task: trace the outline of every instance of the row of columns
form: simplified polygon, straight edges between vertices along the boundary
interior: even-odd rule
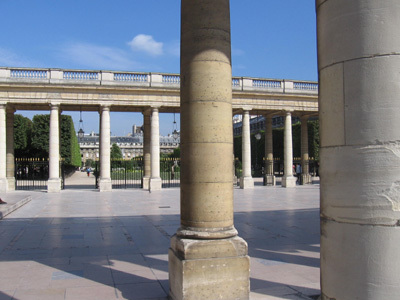
[[[249,110],[243,110],[242,125],[242,175],[240,179],[240,188],[245,189],[254,187],[254,182],[251,173],[251,147],[250,116]],[[295,187],[297,178],[293,177],[293,156],[292,133],[292,113],[286,110],[285,115],[284,140],[284,175],[282,179],[282,187]],[[273,167],[273,146],[272,123],[272,117],[268,114],[265,118],[265,181],[266,185],[275,185],[276,182]],[[302,170],[301,177],[301,182],[306,183],[311,183],[311,176],[309,172],[308,135],[308,130],[307,126],[308,116],[301,116],[301,162]]]
[[[161,189],[160,165],[159,126],[159,115],[158,108],[152,108],[144,111],[144,188],[150,190],[157,190]],[[15,110],[5,104],[0,104],[0,192],[5,192],[15,190],[15,169],[14,146],[14,114]],[[59,104],[50,104],[50,111],[49,138],[49,177],[47,185],[49,193],[57,192],[61,191],[60,164],[60,128],[59,124],[61,111]],[[110,159],[110,106],[102,105],[99,110],[100,116],[100,145],[99,149],[100,155],[100,168],[99,191],[111,191],[112,187],[110,167],[111,160]]]

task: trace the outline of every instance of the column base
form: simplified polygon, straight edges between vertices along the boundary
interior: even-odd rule
[[[149,190],[150,188],[150,177],[143,177],[142,180],[142,188],[145,190]]]
[[[291,187],[295,187],[296,185],[297,178],[293,176],[283,176],[282,179],[282,187],[290,188]]]
[[[170,298],[174,300],[201,299],[214,299],[229,300],[234,299],[245,300],[249,299],[250,286],[249,277],[250,259],[247,253],[247,245],[246,241],[239,237],[223,239],[207,240],[199,240],[180,238],[175,235],[171,239],[171,246],[169,250],[169,268]]]
[[[300,177],[301,175],[300,180],[300,184],[310,184],[312,182],[311,175],[309,174],[301,174]]]
[[[15,177],[7,177],[7,184],[8,182],[7,190],[10,191],[15,191]]]
[[[50,193],[57,193],[61,191],[61,179],[59,178],[51,178],[53,179],[49,179],[47,183],[47,192]]]
[[[8,188],[8,183],[6,178],[1,178],[0,181],[0,192],[4,193],[7,192]]]
[[[105,192],[112,191],[112,183],[111,178],[100,178],[99,181],[99,191],[101,192]]]
[[[276,177],[273,175],[265,175],[264,178],[264,185],[269,186],[275,186],[276,184]]]
[[[150,178],[149,187],[149,191],[154,191],[161,190],[162,188],[162,182],[161,178]]]
[[[252,177],[241,177],[240,180],[240,187],[241,189],[245,189],[254,188],[254,181]]]

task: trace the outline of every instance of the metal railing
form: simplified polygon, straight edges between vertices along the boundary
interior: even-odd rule
[[[143,168],[143,159],[140,157],[136,158],[129,160],[111,160],[111,172],[112,188],[115,189],[140,188],[142,188],[143,184],[142,182],[144,166]]]
[[[47,182],[49,178],[49,164],[48,160],[38,159],[23,159],[17,158],[15,161],[15,190],[28,190],[43,189],[47,189]]]
[[[160,174],[162,182],[162,187],[165,188],[176,187],[180,187],[180,158],[165,158],[160,160]]]

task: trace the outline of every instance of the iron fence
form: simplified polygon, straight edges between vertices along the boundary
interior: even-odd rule
[[[180,158],[165,158],[160,160],[160,174],[162,181],[162,187],[164,188],[175,187],[180,187]]]
[[[144,166],[143,168],[143,160],[140,156],[139,158],[134,158],[130,160],[111,160],[111,172],[112,188],[118,189],[137,188],[142,188],[143,186],[142,182]]]
[[[40,159],[25,159],[17,158],[15,161],[15,190],[28,190],[43,189],[47,189],[47,182],[49,178],[49,164],[48,160]]]

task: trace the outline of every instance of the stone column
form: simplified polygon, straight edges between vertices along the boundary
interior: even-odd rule
[[[49,142],[49,177],[47,187],[48,193],[60,192],[61,188],[60,167],[60,137],[59,132],[60,128],[59,124],[60,106],[59,104],[50,104],[50,119]]]
[[[151,132],[150,149],[151,155],[150,153],[151,165],[151,173],[150,184],[149,189],[150,191],[161,190],[162,184],[160,174],[160,150],[159,127],[159,113],[158,108],[151,108]]]
[[[276,180],[274,174],[274,167],[273,146],[273,139],[272,120],[272,116],[265,116],[265,175],[264,184],[267,185],[273,185],[273,187],[276,183]]]
[[[399,54],[400,44],[400,6],[398,0],[357,0],[349,1],[327,0],[317,1],[319,72],[320,85],[319,89],[320,149],[321,201],[321,277],[322,299],[354,299],[373,300],[398,299],[400,294],[400,227],[400,93],[400,58]]]
[[[100,108],[101,117],[100,118],[101,125],[100,132],[100,167],[99,190],[101,192],[108,191],[112,191],[111,170],[111,162],[110,149],[111,145],[110,136],[110,106],[102,105]]]
[[[243,110],[242,127],[242,175],[240,179],[240,189],[254,188],[254,181],[251,174],[251,143],[250,136],[251,138],[250,129],[250,121],[249,110]]]
[[[282,179],[282,187],[296,187],[296,177],[293,176],[293,158],[292,135],[292,127],[291,112],[286,110],[285,120],[284,137],[284,175]]]
[[[232,149],[233,145],[232,124],[232,105],[229,0],[205,0],[201,1],[181,0],[181,7],[181,172],[181,227],[171,240],[169,260],[170,296],[173,300],[188,299],[249,299],[249,258],[247,254],[247,243],[237,236],[233,221]]]
[[[308,139],[308,116],[302,116],[301,119],[301,172],[301,178],[300,183],[303,184],[307,184],[311,183],[311,176],[309,172],[309,160]]]
[[[8,186],[7,189],[9,192],[15,190],[15,168],[14,145],[14,117],[15,109],[11,107],[7,107],[6,114],[6,170],[6,174]]]
[[[150,111],[146,111],[144,112],[143,113],[144,120],[143,145],[143,158],[144,168],[143,185],[143,189],[148,190],[149,190],[150,186],[151,168],[151,156],[150,152],[151,148],[150,146],[151,136],[151,118]]]
[[[6,171],[7,154],[6,149],[6,105],[4,104],[0,104],[0,192],[7,192],[8,184],[7,182]]]

